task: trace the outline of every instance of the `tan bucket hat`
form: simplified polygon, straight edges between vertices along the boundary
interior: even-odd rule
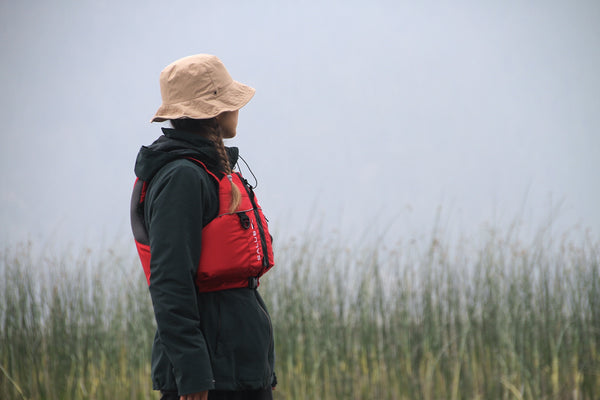
[[[233,111],[238,110],[250,101],[256,90],[232,79],[221,60],[217,56],[206,54],[199,54],[182,58],[168,65],[160,74],[160,83],[162,103],[150,122],[160,122],[171,119],[187,118],[196,119],[206,119],[214,117],[225,111]]]

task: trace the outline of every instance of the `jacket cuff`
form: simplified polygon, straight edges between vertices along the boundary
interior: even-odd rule
[[[183,395],[201,392],[203,391],[212,390],[215,388],[215,383],[214,379],[198,379],[191,374],[187,374],[187,376],[183,376],[176,371],[176,379],[178,390],[179,396]]]

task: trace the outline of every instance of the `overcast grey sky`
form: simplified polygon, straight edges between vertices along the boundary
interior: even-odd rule
[[[385,228],[397,237],[431,229],[439,206],[445,223],[452,232],[474,231],[484,224],[502,226],[520,216],[525,226],[539,226],[561,203],[556,222],[561,227],[582,226],[600,232],[600,187],[597,176],[600,162],[600,3],[596,1],[251,1],[22,1],[0,3],[0,107],[3,111],[0,168],[0,239],[65,242],[129,236],[128,209],[135,155],[141,145],[151,143],[160,133],[159,126],[148,122],[160,103],[158,77],[162,68],[177,58],[196,53],[218,54],[234,78],[258,89],[254,98],[241,112],[237,138],[228,143],[238,146],[259,179],[258,195],[275,229],[285,235],[301,234],[309,226],[320,225],[324,231],[381,234]]]

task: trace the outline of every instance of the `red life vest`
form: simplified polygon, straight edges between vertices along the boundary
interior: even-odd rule
[[[220,179],[199,160],[188,158],[204,168],[219,184],[219,214],[203,228],[200,259],[196,276],[196,284],[200,292],[206,292],[245,287],[256,288],[259,284],[259,278],[274,265],[272,239],[268,231],[267,221],[251,188],[238,172],[231,175],[232,181],[240,189],[241,200],[236,212],[230,213],[231,184],[227,176]],[[144,204],[147,187],[147,182],[136,179],[133,191],[131,209],[131,223],[136,246],[149,285],[150,283],[150,268],[151,254],[148,234],[144,218]]]

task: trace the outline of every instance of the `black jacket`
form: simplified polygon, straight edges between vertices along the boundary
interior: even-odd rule
[[[203,161],[212,172],[219,172],[216,150],[211,142],[197,134],[163,128],[163,135],[150,146],[141,148],[136,160],[135,173],[141,179],[149,183],[145,201],[144,215],[149,236],[151,255],[150,291],[157,325],[152,357],[153,388],[159,390],[177,390],[180,395],[213,389],[222,390],[240,390],[264,388],[275,385],[273,333],[270,318],[264,303],[256,290],[246,288],[198,294],[194,281],[200,257],[202,238],[202,228],[216,216],[218,211],[218,184],[202,167],[184,158],[190,156]],[[238,152],[236,148],[227,148],[232,166],[237,162]]]

